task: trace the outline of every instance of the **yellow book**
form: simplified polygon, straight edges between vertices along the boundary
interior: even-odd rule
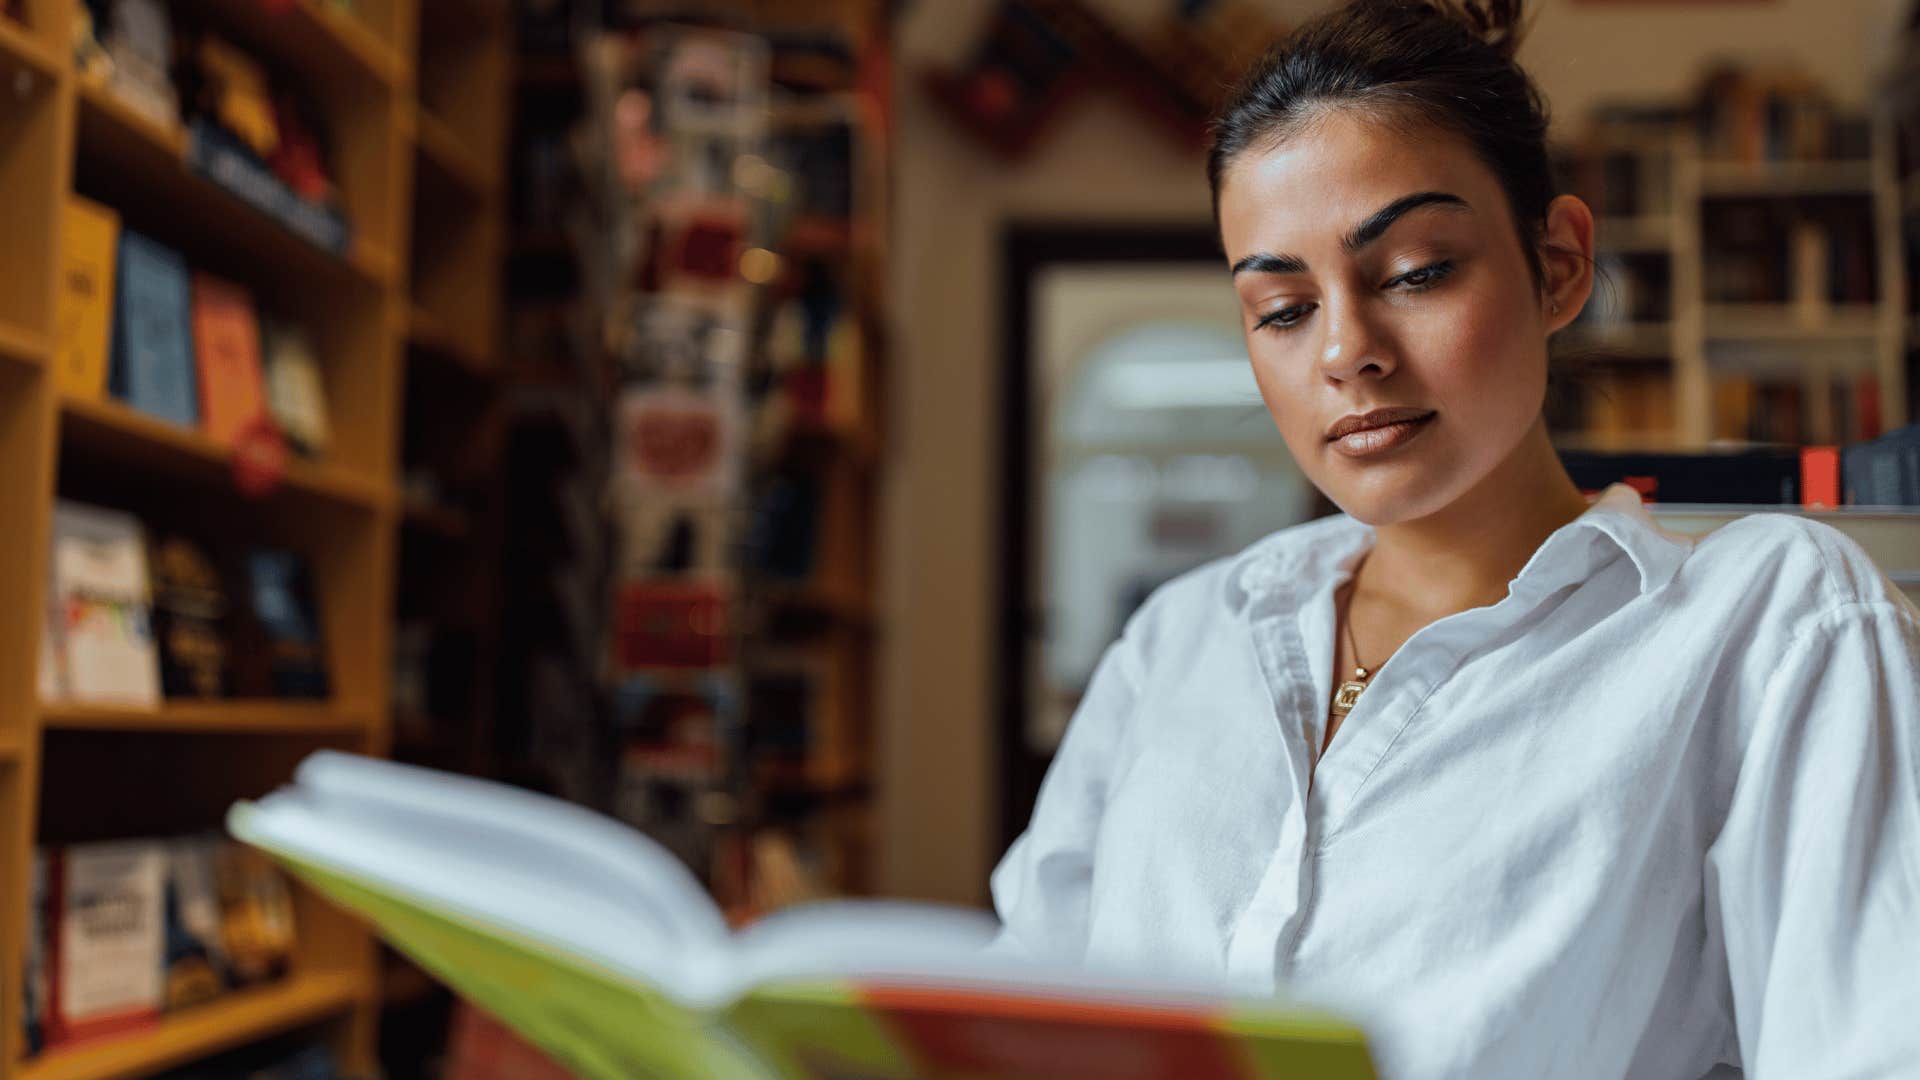
[[[69,197],[63,220],[63,252],[57,305],[56,376],[62,394],[92,400],[103,396],[108,376],[109,336],[114,302],[115,254],[120,225],[119,215],[110,208],[79,197]]]

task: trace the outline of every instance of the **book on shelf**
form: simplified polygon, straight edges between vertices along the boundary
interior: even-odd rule
[[[1695,117],[1702,152],[1712,159],[1745,163],[1866,158],[1871,137],[1867,118],[1838,108],[1811,74],[1794,66],[1725,64],[1715,66],[1704,75],[1698,90]]]
[[[175,251],[131,230],[123,230],[120,237],[110,380],[114,395],[137,409],[189,428],[198,422],[198,397],[194,369],[192,336],[189,318],[189,275],[184,259]]]
[[[240,286],[202,271],[192,278],[192,323],[200,396],[201,426],[209,437],[223,446],[234,447],[246,431],[268,416],[262,370],[260,328],[251,294]]]
[[[325,458],[332,442],[327,401],[318,355],[310,333],[298,324],[269,318],[263,321],[262,336],[267,401],[272,416],[295,451],[309,458]]]
[[[107,0],[105,33],[99,38],[110,64],[107,68],[110,90],[117,98],[158,125],[169,128],[178,123],[180,111],[179,96],[168,75],[173,64],[174,42],[168,7],[159,0]]]
[[[1628,483],[1649,502],[1790,505],[1802,505],[1802,447],[1755,446],[1711,452],[1689,453],[1663,453],[1563,451],[1560,456],[1572,481],[1586,493],[1596,493],[1617,482]]]
[[[1630,453],[1563,451],[1560,456],[1572,480],[1585,491],[1595,492],[1614,482],[1627,482],[1651,502],[1774,505],[1826,508],[1850,506],[1920,506],[1920,423],[1905,425],[1871,441],[1842,445],[1745,444],[1702,452]]]
[[[315,246],[334,255],[344,254],[351,246],[352,232],[345,214],[335,205],[316,203],[301,197],[236,137],[205,117],[196,117],[188,123],[187,158],[190,167]]]
[[[164,1015],[202,1005],[235,989],[283,976],[289,970],[294,928],[289,880],[270,858],[215,831],[178,836],[130,839],[39,848],[34,853],[34,890],[30,902],[26,978],[29,1005],[24,1016],[30,1049],[63,1046],[146,1027]]]
[[[166,1010],[173,1011],[217,998],[229,986],[224,939],[223,913],[214,873],[214,862],[221,839],[215,835],[179,838],[167,844],[166,925],[164,976]]]
[[[159,662],[152,624],[152,601],[143,528],[133,515],[61,500],[54,507],[50,587],[50,628],[60,696],[71,700],[152,706],[160,702]]]
[[[1819,422],[1824,419],[1825,437],[1839,445],[1873,439],[1880,434],[1880,409],[1878,379],[1873,376],[1835,377],[1829,382],[1825,417],[1819,416],[1809,398],[1806,381],[1727,374],[1714,377],[1711,386],[1712,431],[1715,439],[1798,444],[1822,437]]]
[[[1845,447],[1841,453],[1842,489],[1845,502],[1855,505],[1890,506],[1920,506],[1920,422],[1897,428],[1875,439]]]
[[[321,249],[338,255],[351,245],[351,230],[324,162],[325,155],[304,99],[276,82],[256,58],[215,34],[200,34],[182,64],[193,90],[193,113],[187,125],[187,165]]]
[[[311,699],[325,698],[330,693],[326,657],[314,592],[305,560],[293,552],[274,549],[249,551],[245,560],[252,615],[260,630],[267,655],[271,693],[277,697]]]
[[[286,878],[266,856],[256,849],[228,842],[211,844],[210,856],[212,877],[221,916],[221,957],[228,982],[236,986],[256,985],[282,978],[290,969],[295,936],[293,904]]]
[[[31,857],[29,872],[27,936],[25,944],[21,1015],[23,1041],[28,1053],[37,1053],[44,1047],[50,1003],[50,978],[48,940],[48,905],[51,893],[50,860],[45,849],[36,848]]]
[[[108,372],[108,353],[114,305],[115,255],[121,219],[113,209],[77,196],[69,196],[63,212],[62,252],[58,286],[55,367],[58,388],[64,396],[92,400],[105,394]]]
[[[50,866],[49,1004],[46,1045],[55,1046],[148,1026],[157,1021],[164,1005],[164,898],[166,871],[165,852],[159,845],[141,840],[71,845],[52,852]]]
[[[997,924],[983,912],[927,904],[843,899],[786,908],[735,932],[686,867],[648,838],[578,806],[496,783],[324,750],[299,765],[293,785],[228,812],[233,835],[271,852],[322,894],[367,918],[386,940],[469,1001],[491,1012],[584,1080],[652,1075],[792,1078],[966,1076],[984,1080],[1061,1074],[1061,1046],[1073,1047],[1073,1069],[1086,1076],[1117,1069],[1144,1079],[1175,1076],[1360,1078],[1374,1075],[1363,1035],[1351,1022],[1265,994],[1238,997],[1231,986],[1115,968],[1054,966],[987,948]]]
[[[149,554],[153,593],[154,629],[159,651],[163,694],[169,698],[222,698],[229,693],[228,616],[229,600],[222,577],[204,545],[181,533],[155,534]]]

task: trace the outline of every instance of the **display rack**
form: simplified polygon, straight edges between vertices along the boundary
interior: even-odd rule
[[[374,941],[362,924],[296,886],[298,941],[287,978],[167,1015],[157,1026],[26,1056],[20,1024],[29,863],[36,845],[160,835],[219,826],[226,806],[284,783],[299,760],[320,746],[383,754],[391,743],[389,692],[396,563],[415,525],[444,529],[470,511],[403,503],[398,492],[408,358],[450,357],[465,375],[486,378],[494,348],[484,312],[498,271],[497,174],[505,139],[487,93],[505,84],[507,18],[502,6],[477,0],[288,0],[187,0],[167,7],[221,34],[309,96],[331,140],[330,164],[354,238],[341,255],[317,246],[191,167],[183,129],[151,120],[81,74],[71,56],[77,0],[28,0],[0,24],[0,279],[0,466],[0,740],[0,1018],[0,1078],[138,1077],[283,1032],[308,1031],[330,1043],[344,1071],[371,1069],[382,990]],[[331,693],[311,703],[260,698],[168,703],[149,709],[39,703],[35,687],[53,506],[63,496],[299,552],[309,561]],[[227,446],[114,401],[64,398],[51,368],[63,204],[72,192],[114,208],[126,224],[182,251],[190,263],[246,285],[266,308],[312,329],[333,430],[331,453],[321,462],[292,461],[267,495],[242,494]]]
[[[859,2],[666,4],[623,10],[624,29],[698,27],[749,34],[769,44],[772,66],[764,137],[770,150],[791,134],[852,117],[852,147],[844,166],[854,199],[831,213],[765,198],[748,246],[760,273],[741,272],[758,290],[747,362],[751,444],[746,483],[726,512],[724,567],[712,565],[715,545],[699,539],[698,575],[726,595],[733,648],[715,665],[634,662],[608,677],[606,656],[619,623],[607,616],[622,532],[605,513],[620,366],[606,348],[592,299],[612,227],[596,224],[595,175],[580,151],[606,139],[592,125],[592,74],[579,55],[593,20],[527,13],[520,31],[510,287],[509,397],[515,422],[508,476],[524,512],[511,515],[509,547],[523,572],[510,584],[503,720],[554,790],[621,814],[677,848],[728,909],[747,911],[746,851],[768,832],[779,832],[812,863],[824,891],[861,892],[871,881],[865,833],[870,813],[875,659],[880,637],[875,596],[882,431],[889,103],[887,4]],[[759,515],[757,503],[775,477],[805,477],[815,515],[810,566],[766,574],[738,550]],[[763,341],[767,319],[803,289],[802,267],[831,276],[843,289],[847,325],[822,365]],[[811,686],[813,706],[787,710],[788,745],[811,744],[805,757],[756,762],[740,741],[755,728],[754,687],[761,671]],[[636,713],[667,697],[712,712],[714,732],[694,746],[670,746]],[[639,812],[633,792],[687,785],[662,818]],[[759,407],[780,409],[790,390],[814,405],[782,421]],[[728,760],[690,774],[688,760],[717,752]],[[573,718],[591,709],[598,729],[582,732]],[[535,532],[523,523],[535,519],[560,523]],[[767,162],[747,154],[749,172]]]

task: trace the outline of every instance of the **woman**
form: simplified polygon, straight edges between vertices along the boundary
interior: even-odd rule
[[[1284,530],[1159,589],[1105,654],[1046,779],[1031,823],[992,875],[1004,946],[1046,956],[1201,974],[1347,1006],[1367,1024],[1385,1077],[1696,1078],[1726,1064],[1763,1078],[1920,1076],[1920,618],[1854,543],[1827,525],[1782,513],[1750,516],[1697,540],[1659,529],[1631,489],[1616,484],[1590,505],[1560,466],[1542,422],[1548,336],[1574,320],[1592,289],[1593,216],[1580,199],[1550,191],[1543,102],[1515,61],[1518,3],[1363,0],[1304,27],[1257,64],[1216,123],[1210,169],[1217,218],[1262,399],[1303,472],[1346,513]]]

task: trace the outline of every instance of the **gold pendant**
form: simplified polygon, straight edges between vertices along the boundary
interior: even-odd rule
[[[1369,674],[1365,668],[1356,668],[1357,681],[1347,681],[1339,687],[1332,705],[1332,711],[1343,719],[1356,704],[1361,694],[1366,688],[1366,680]]]

